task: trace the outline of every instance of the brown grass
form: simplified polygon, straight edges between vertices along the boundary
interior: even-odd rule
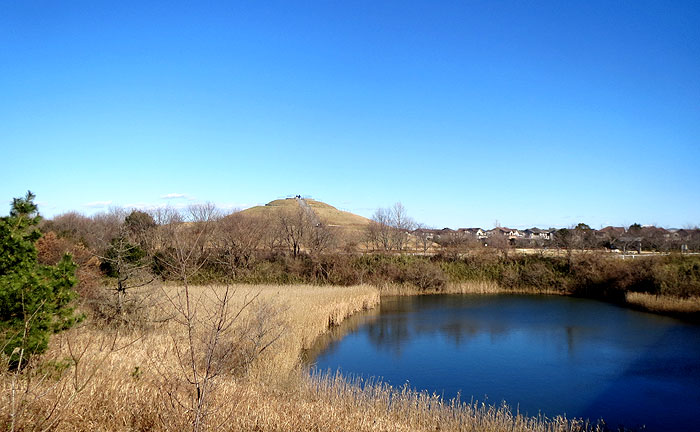
[[[336,226],[351,230],[363,230],[369,223],[369,219],[363,217],[352,213],[340,210],[332,206],[322,202],[309,199],[306,199],[307,204],[311,207],[321,221],[325,224],[331,226]],[[283,199],[281,200],[275,200],[263,206],[255,206],[242,211],[240,213],[258,217],[273,214],[275,210],[282,209],[296,209],[299,203],[294,199]]]
[[[683,298],[679,298],[667,296],[657,296],[652,294],[628,292],[625,299],[628,304],[648,311],[662,313],[693,314],[700,313],[700,297]]]
[[[325,203],[313,200],[306,200],[310,207],[311,207],[322,222],[328,225],[334,225],[355,229],[365,229],[371,220],[366,218],[349,212],[343,211]]]
[[[503,287],[496,282],[492,281],[469,281],[471,282],[451,283],[447,284],[439,290],[421,290],[410,285],[390,284],[386,284],[380,288],[381,294],[389,296],[398,295],[419,295],[442,294],[533,294],[562,295],[561,291],[552,290],[524,289],[517,290]]]
[[[276,318],[284,327],[283,337],[259,358],[244,375],[221,375],[213,389],[213,409],[207,419],[207,430],[254,431],[419,431],[423,430],[544,431],[581,430],[581,425],[560,418],[550,421],[513,415],[507,408],[455,401],[447,402],[436,396],[375,383],[350,382],[339,376],[309,376],[299,361],[302,351],[310,347],[316,337],[354,313],[378,305],[379,291],[369,286],[337,287],[293,286],[237,286],[233,304],[258,293],[257,304],[275,305]],[[18,376],[5,372],[0,379],[0,426],[8,429],[14,414],[15,430],[50,430],[65,431],[192,430],[188,415],[181,407],[174,406],[168,396],[168,390],[179,384],[167,381],[165,371],[178,369],[180,365],[173,353],[173,342],[182,337],[182,328],[170,321],[150,329],[121,334],[89,324],[55,336],[40,365]],[[206,307],[217,287],[193,287],[192,292],[200,307]],[[66,368],[72,353],[84,352],[77,365]],[[152,312],[157,317],[168,316],[166,306]],[[170,286],[162,295],[172,295],[179,288]]]

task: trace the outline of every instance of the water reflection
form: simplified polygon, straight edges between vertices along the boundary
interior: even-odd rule
[[[414,387],[453,396],[458,394],[496,402],[504,400],[531,414],[542,412],[548,415],[564,414],[595,419],[603,416],[611,424],[623,423],[629,426],[647,424],[648,430],[665,429],[672,424],[674,430],[694,430],[700,409],[700,331],[698,326],[684,324],[673,319],[632,311],[590,300],[541,296],[422,296],[384,299],[379,310],[359,318],[328,340],[310,356],[321,369],[340,368],[345,372],[381,377],[398,386],[409,380]]]
[[[515,331],[523,331],[522,325],[526,325],[526,330],[535,333],[537,338],[545,338],[559,346],[563,347],[570,356],[574,356],[577,337],[590,336],[605,330],[602,325],[580,325],[568,323],[561,320],[561,316],[547,309],[551,299],[535,299],[542,306],[540,310],[531,311],[527,314],[499,305],[500,309],[497,313],[485,313],[488,308],[495,306],[497,302],[493,297],[475,296],[414,296],[389,298],[382,303],[379,314],[381,318],[365,322],[364,330],[370,342],[379,350],[385,350],[400,355],[402,347],[413,338],[423,335],[441,336],[456,346],[467,343],[478,335],[487,334],[492,342],[508,337],[509,333]],[[568,310],[563,314],[574,320],[587,315],[578,310],[574,315]],[[524,297],[518,300],[533,300],[533,297]],[[648,338],[650,334],[640,335]]]

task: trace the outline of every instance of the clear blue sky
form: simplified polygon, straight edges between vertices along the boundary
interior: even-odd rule
[[[494,226],[567,226],[582,221],[594,226],[639,223],[678,227],[700,224],[700,2],[692,1],[410,2],[355,1],[133,2],[0,0],[0,203],[33,190],[46,217],[70,210],[93,213],[105,205],[144,206],[210,201],[229,207],[257,205],[286,195],[303,194],[369,217],[375,208],[401,201],[415,219],[434,227]]]

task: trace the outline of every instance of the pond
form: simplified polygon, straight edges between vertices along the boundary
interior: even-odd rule
[[[414,389],[431,391],[450,399],[459,394],[462,400],[477,400],[495,404],[505,401],[514,409],[529,415],[580,417],[595,420],[602,418],[609,427],[638,428],[645,425],[647,430],[700,430],[700,326],[665,317],[630,310],[592,300],[554,296],[483,295],[436,295],[384,298],[379,309],[353,318],[334,331],[342,336],[320,341],[311,352],[311,361],[318,370],[339,370],[346,375],[376,377],[397,387],[407,383]]]

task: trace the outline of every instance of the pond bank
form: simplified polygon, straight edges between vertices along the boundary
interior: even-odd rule
[[[695,323],[700,322],[700,297],[681,298],[670,296],[634,292],[616,293],[612,296],[588,295],[552,289],[528,288],[506,288],[493,281],[472,281],[459,283],[449,283],[439,289],[422,290],[410,285],[387,284],[378,288],[382,296],[401,296],[447,294],[514,294],[537,295],[552,295],[569,296],[594,299],[639,311],[647,312],[676,318]]]

